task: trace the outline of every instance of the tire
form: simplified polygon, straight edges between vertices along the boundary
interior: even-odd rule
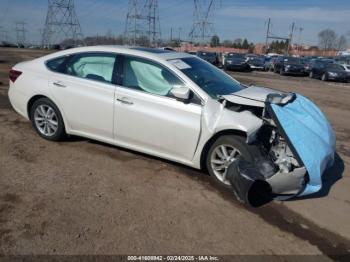
[[[326,73],[324,73],[321,78],[322,81],[328,81],[328,77]]]
[[[239,155],[243,156],[244,159],[250,162],[252,162],[262,156],[261,150],[258,146],[254,145],[250,145],[246,144],[245,138],[240,136],[230,135],[225,135],[216,139],[216,140],[210,147],[206,157],[206,167],[210,176],[210,178],[214,183],[223,188],[232,189],[232,188],[228,180],[224,181],[222,177],[226,175],[221,176],[220,173],[224,173],[227,168],[219,170],[214,170],[214,167],[220,168],[222,165],[219,163],[212,163],[212,160],[218,160],[218,155],[216,152],[218,149],[220,152],[224,152],[219,148],[222,146],[235,148],[234,149],[238,152],[234,154],[234,159]],[[226,161],[225,165],[227,166],[235,160],[233,159]],[[227,153],[229,154],[233,152],[228,150]]]
[[[50,141],[59,141],[64,139],[68,135],[66,135],[64,122],[61,114],[59,110],[55,104],[51,100],[47,98],[41,98],[36,100],[32,106],[30,110],[30,118],[33,126],[37,133],[43,138]]]
[[[309,76],[310,78],[314,78],[314,73],[311,71],[310,70]]]

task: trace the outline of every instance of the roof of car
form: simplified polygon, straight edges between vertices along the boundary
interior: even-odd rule
[[[160,49],[154,48],[150,48],[130,46],[106,45],[98,45],[100,46],[95,46],[79,47],[66,50],[55,53],[46,57],[53,58],[59,56],[85,52],[113,52],[131,55],[140,56],[148,58],[159,59],[164,60],[177,59],[187,57],[194,57],[189,54]]]

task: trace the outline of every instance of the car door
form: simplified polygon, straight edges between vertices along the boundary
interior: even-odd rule
[[[53,73],[50,78],[49,85],[52,93],[64,114],[66,122],[71,132],[75,134],[79,134],[103,140],[108,139],[113,140],[113,129],[114,97],[115,88],[114,81],[114,68],[118,59],[116,54],[106,53],[82,53],[69,57],[57,74]]]
[[[125,56],[123,66],[123,76],[121,80],[121,86],[116,88],[115,95],[116,99],[115,108],[115,138],[118,144],[126,145],[131,148],[158,156],[182,162],[190,162],[194,155],[200,135],[201,125],[201,112],[202,108],[200,100],[196,97],[187,102],[179,101],[169,95],[169,91],[174,87],[185,86],[184,82],[177,77],[174,73],[160,64],[153,61],[141,58],[129,56]]]

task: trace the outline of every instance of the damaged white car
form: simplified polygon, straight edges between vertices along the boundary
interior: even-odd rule
[[[14,66],[10,72],[9,98],[15,110],[31,121],[38,134],[47,140],[58,141],[67,135],[77,135],[105,142],[167,159],[200,169],[206,169],[213,180],[222,186],[233,189],[241,201],[248,202],[255,181],[261,181],[268,185],[270,194],[280,198],[313,193],[320,189],[322,172],[332,163],[335,147],[335,138],[329,123],[316,106],[302,96],[254,86],[244,86],[222,71],[197,57],[187,54],[154,49],[110,46],[96,46],[66,50]]]

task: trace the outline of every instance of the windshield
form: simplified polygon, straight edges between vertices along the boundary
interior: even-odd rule
[[[263,61],[263,59],[258,58],[254,58],[250,60],[250,62],[255,63],[262,63]]]
[[[290,63],[297,64],[301,63],[300,58],[290,57],[288,57],[284,59],[285,64],[286,63]]]
[[[213,98],[218,99],[222,95],[226,95],[234,93],[243,89],[244,87],[238,82],[225,73],[221,70],[212,65],[201,60],[195,57],[188,57],[184,58],[171,60],[168,61],[171,63],[184,73],[188,77],[194,82],[209,95]]]
[[[230,58],[234,58],[232,57],[237,58],[243,58],[246,56],[244,54],[232,53],[228,53],[228,55],[226,55]]]
[[[345,70],[343,66],[336,64],[330,64],[326,67],[330,70],[337,70],[344,71]]]

